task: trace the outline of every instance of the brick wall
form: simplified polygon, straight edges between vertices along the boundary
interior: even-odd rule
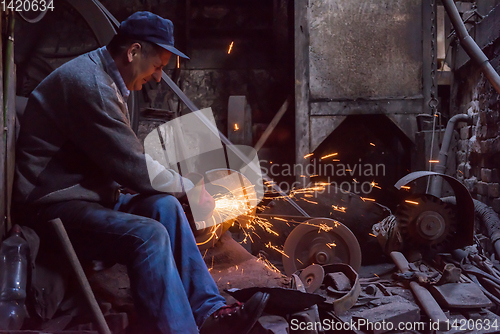
[[[477,69],[473,64],[469,64],[456,73],[452,110],[455,114],[465,112],[473,117],[472,126],[464,123],[459,125],[460,138],[458,144],[457,165],[457,178],[465,184],[474,198],[492,207],[498,214],[500,211],[500,97],[487,80]],[[500,47],[496,46],[496,50],[490,50],[490,58],[493,66],[498,73],[500,69],[499,63],[500,58],[496,52]]]

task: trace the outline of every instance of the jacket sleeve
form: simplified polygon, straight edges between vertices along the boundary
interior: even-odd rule
[[[58,109],[62,112],[55,120],[73,143],[105,172],[118,183],[139,193],[149,193],[166,192],[181,196],[188,189],[184,189],[184,184],[191,186],[191,182],[172,170],[165,169],[155,174],[151,179],[142,145],[130,127],[127,108],[115,84],[100,68],[96,67],[93,72],[83,77],[72,73],[78,73],[79,68],[73,68],[66,77],[61,77],[60,86],[62,102]],[[88,69],[79,69],[88,72]]]

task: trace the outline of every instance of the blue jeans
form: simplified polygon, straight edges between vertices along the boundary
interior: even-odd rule
[[[113,208],[86,201],[71,201],[54,204],[44,208],[37,217],[45,221],[56,218],[61,219],[79,257],[119,262],[127,265],[130,282],[139,321],[136,332],[153,333],[198,333],[198,329],[211,314],[225,304],[225,299],[220,295],[216,286],[197,247],[194,237],[181,205],[175,197],[163,194],[155,195],[121,195],[118,202]]]

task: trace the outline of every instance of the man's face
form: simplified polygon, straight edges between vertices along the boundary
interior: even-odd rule
[[[141,90],[143,84],[153,79],[157,82],[160,82],[163,67],[167,65],[171,56],[171,52],[166,50],[162,49],[157,53],[152,50],[146,57],[140,50],[141,46],[138,43],[139,47],[136,49],[131,51],[128,55],[130,60],[129,75],[125,81],[126,85],[129,90]]]

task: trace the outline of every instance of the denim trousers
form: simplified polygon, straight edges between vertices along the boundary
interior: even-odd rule
[[[220,294],[197,247],[190,225],[178,200],[173,196],[164,194],[152,195],[140,195],[122,194],[114,207],[92,202],[74,200],[46,206],[37,213],[37,224],[42,224],[52,219],[61,218],[79,258],[117,262],[127,266],[131,289],[139,321],[131,333],[164,333],[199,333],[198,329],[213,312],[225,305],[225,300]]]

